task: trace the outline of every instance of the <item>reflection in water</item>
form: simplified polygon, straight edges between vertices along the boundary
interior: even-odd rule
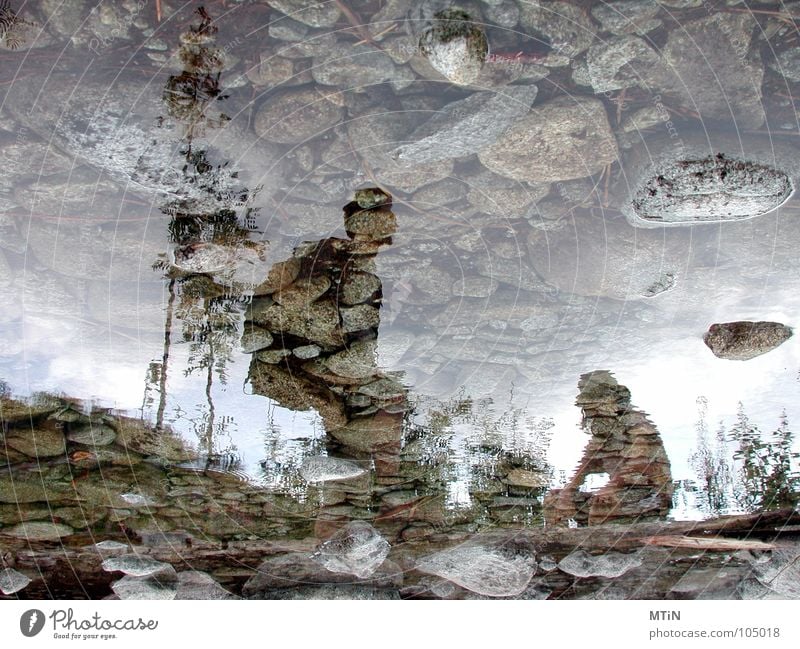
[[[584,428],[592,437],[574,476],[563,489],[552,490],[545,499],[545,515],[549,522],[558,523],[571,520],[580,525],[595,525],[611,522],[632,522],[665,517],[671,506],[673,487],[669,462],[659,433],[643,413],[632,408],[630,392],[625,386],[620,386],[608,371],[596,371],[582,376],[579,384],[580,392],[576,403],[582,410]],[[592,474],[607,474],[608,482],[595,491],[582,486]]]
[[[797,186],[796,121],[789,87],[775,66],[800,79],[789,36],[770,54],[755,34],[781,34],[791,17],[722,7],[669,9],[650,1],[632,30],[604,7],[544,9],[535,3],[354,2],[223,3],[225,12],[163,5],[164,21],[130,3],[32,2],[17,10],[0,2],[3,175],[0,179],[0,351],[6,384],[0,384],[0,592],[4,596],[232,597],[747,597],[792,596],[796,545],[790,541],[800,489],[788,416],[767,436],[755,425],[786,406],[794,422],[798,339],[789,336],[797,303],[797,200],[767,215]],[[699,393],[719,407],[702,416],[691,461],[693,403]],[[712,434],[705,425],[746,397],[748,410]],[[582,454],[573,389],[580,374],[578,405],[589,440],[575,473],[563,473]],[[737,516],[693,523],[676,521],[671,492],[694,517]],[[687,32],[703,53],[687,56]],[[737,138],[724,134],[732,116]]]

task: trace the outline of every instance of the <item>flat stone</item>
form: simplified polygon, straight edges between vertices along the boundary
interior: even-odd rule
[[[301,467],[300,472],[304,480],[311,483],[318,483],[339,480],[345,480],[354,478],[363,475],[368,471],[354,463],[344,459],[325,456],[314,456],[305,458]]]
[[[244,353],[253,353],[268,347],[273,343],[273,337],[269,330],[264,328],[255,326],[250,323],[245,323],[245,330],[241,339],[241,348]]]
[[[337,295],[338,300],[341,304],[348,305],[353,305],[360,304],[369,300],[381,289],[382,284],[380,279],[374,274],[362,272],[349,272],[339,288]]]
[[[177,592],[177,587],[173,579],[157,579],[152,577],[144,578],[139,578],[131,576],[126,576],[110,585],[112,589],[120,600],[171,600],[175,599]]]
[[[66,525],[51,522],[37,521],[27,521],[9,528],[4,528],[0,529],[0,535],[5,535],[25,539],[29,541],[55,541],[74,533],[73,529]]]
[[[477,92],[465,99],[447,104],[408,138],[414,143],[400,146],[394,153],[398,160],[409,163],[423,163],[472,154],[491,144],[518,119],[528,113],[537,93],[536,85],[509,87],[497,92]]]
[[[774,322],[763,322],[740,321],[712,325],[704,336],[704,342],[717,357],[730,360],[748,360],[766,353],[781,345],[792,336],[792,329],[782,324]]]
[[[536,570],[534,558],[520,555],[513,557],[506,557],[500,551],[476,546],[463,545],[445,550],[417,561],[415,570],[441,577],[473,592],[492,597],[511,597],[519,595],[526,589]]]
[[[303,360],[307,360],[318,357],[322,350],[318,345],[306,345],[297,347],[292,350],[292,354],[296,357]]]
[[[362,580],[351,574],[331,572],[305,554],[301,553],[291,553],[268,558],[258,568],[257,572],[243,587],[243,596],[247,598],[255,598],[269,596],[274,588],[290,588],[302,585],[339,584],[351,584],[355,582],[382,587],[396,587],[402,584],[403,576],[401,569],[390,561],[385,561],[372,575]]]
[[[558,567],[561,571],[580,578],[597,577],[615,578],[640,565],[643,561],[638,554],[625,554],[611,551],[600,555],[591,555],[583,550],[576,550],[559,562]]]
[[[64,456],[66,451],[66,446],[64,434],[58,430],[34,429],[19,435],[8,435],[5,441],[8,446],[30,457],[38,457],[42,458],[47,457]]]
[[[538,488],[547,487],[549,483],[547,476],[540,473],[528,470],[516,468],[511,470],[505,478],[505,482],[511,485],[529,488]]]
[[[287,260],[273,264],[269,271],[265,280],[253,289],[253,295],[269,295],[278,291],[294,282],[300,272],[301,264],[299,260],[295,258],[291,258]]]
[[[333,373],[346,378],[363,379],[372,376],[377,372],[376,361],[376,341],[359,341],[352,344],[345,350],[332,355],[325,359],[325,364]]]
[[[662,166],[654,176],[639,186],[638,190],[631,198],[629,211],[639,218],[652,223],[690,223],[702,221],[718,221],[748,218],[770,212],[784,203],[792,193],[794,188],[791,179],[786,172],[756,161],[743,160],[739,156],[732,158],[721,153],[696,159],[692,157]]]
[[[175,600],[222,600],[239,599],[238,597],[226,590],[210,575],[200,571],[188,570],[178,573],[178,578],[177,590],[175,596]]]
[[[533,108],[531,113],[519,120],[494,143],[479,153],[479,159],[491,171],[514,179],[538,183],[543,183],[580,178],[598,173],[608,164],[616,161],[618,156],[617,144],[611,131],[603,104],[598,100],[587,98],[556,98]]]
[[[573,73],[573,79],[577,84],[590,86],[596,94],[638,86],[642,80],[641,67],[653,66],[660,62],[656,51],[641,38],[634,36],[616,36],[601,41],[591,46],[587,52],[585,64],[576,67]]]
[[[331,285],[331,280],[327,275],[319,274],[306,279],[301,279],[273,294],[273,299],[279,304],[287,308],[302,308],[307,306],[314,302],[327,292]]]
[[[120,571],[128,575],[135,577],[144,577],[158,574],[164,571],[168,571],[173,568],[170,564],[158,561],[146,556],[141,556],[133,554],[107,558],[102,563],[103,570],[111,572]]]
[[[103,446],[111,444],[116,439],[117,433],[113,428],[102,424],[92,424],[75,429],[69,432],[67,437],[70,441],[81,444],[95,446]]]
[[[309,26],[317,28],[326,28],[333,27],[339,19],[341,12],[334,2],[310,0],[270,0],[270,6],[288,16],[294,20]]]
[[[342,319],[342,330],[347,333],[352,333],[378,327],[380,323],[380,310],[374,307],[366,304],[361,304],[348,308],[342,308],[340,311]]]

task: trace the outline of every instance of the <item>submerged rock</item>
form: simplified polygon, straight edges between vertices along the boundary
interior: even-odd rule
[[[301,475],[306,482],[314,483],[349,479],[357,477],[366,473],[366,470],[354,463],[347,460],[325,456],[319,456],[315,457],[309,457],[304,460],[300,470]]]
[[[158,561],[148,557],[130,554],[116,557],[111,557],[103,561],[102,566],[103,570],[111,572],[116,571],[120,571],[132,577],[144,577],[158,574],[164,571],[168,571],[173,568],[170,564]]]
[[[479,76],[488,52],[488,42],[479,22],[473,20],[471,16],[463,10],[451,8],[436,13],[433,18],[422,31],[419,42],[421,51],[433,68],[453,83],[467,85],[475,81]]]
[[[9,528],[0,529],[0,535],[5,535],[25,539],[29,541],[58,541],[63,537],[68,536],[74,533],[73,529],[67,525],[50,522],[40,521],[26,521]]]
[[[306,87],[296,90],[288,90],[270,97],[260,107],[255,117],[254,128],[257,134],[269,141],[285,144],[294,144],[310,139],[337,124],[343,115],[342,108],[333,103],[315,89]]]
[[[713,324],[704,336],[704,342],[717,357],[730,360],[748,360],[766,353],[781,345],[792,336],[792,329],[780,323],[759,321],[757,322],[745,321]]]
[[[636,554],[626,554],[615,552],[609,552],[599,555],[591,555],[582,549],[573,552],[559,562],[558,568],[565,573],[581,578],[597,577],[614,578],[619,577],[629,570],[642,565],[642,558]]]
[[[467,98],[447,104],[408,138],[412,143],[401,146],[394,153],[398,160],[409,163],[423,163],[472,154],[491,144],[517,120],[528,113],[537,93],[536,85],[504,88],[501,92],[477,92]]]
[[[356,520],[351,522],[320,545],[312,555],[312,559],[322,565],[331,572],[352,574],[361,579],[371,576],[380,566],[384,562],[390,551],[390,545],[370,524],[363,521]]]
[[[238,597],[226,590],[210,575],[203,572],[192,570],[189,570],[178,573],[177,577],[178,581],[175,599],[180,600],[218,600],[239,599]]]
[[[479,546],[465,546],[461,545],[429,556],[417,561],[415,570],[441,577],[473,592],[490,597],[514,597],[525,591],[536,570],[536,564],[533,557],[518,555],[511,558],[496,550]]]
[[[20,591],[27,587],[31,583],[31,579],[25,575],[11,568],[5,568],[0,571],[0,591],[5,595],[11,595]]]
[[[512,126],[493,144],[483,149],[479,154],[479,159],[491,171],[515,180],[543,183],[586,177],[600,171],[608,164],[616,161],[618,156],[617,144],[609,124],[604,105],[597,99],[578,97],[568,98],[560,97],[534,107],[529,114],[520,119]]]
[[[111,586],[114,593],[118,596],[120,600],[171,600],[175,599],[177,592],[177,588],[174,578],[163,578],[149,577],[141,578],[130,576],[125,576],[121,580],[114,582]]]

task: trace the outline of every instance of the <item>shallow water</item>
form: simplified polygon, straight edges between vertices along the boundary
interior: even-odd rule
[[[666,226],[638,221],[629,207],[643,168],[720,153],[772,166],[795,183],[798,125],[793,99],[797,38],[789,11],[706,5],[686,10],[647,2],[620,24],[604,13],[605,3],[554,4],[551,11],[507,0],[465,7],[488,41],[488,56],[468,51],[442,63],[435,50],[445,2],[365,2],[324,4],[325,10],[285,16],[304,3],[208,3],[203,14],[162,1],[160,17],[134,3],[69,3],[34,2],[4,9],[0,125],[0,301],[0,372],[6,395],[45,408],[29,421],[5,413],[5,482],[61,481],[67,510],[76,472],[114,467],[110,501],[91,503],[92,515],[48,514],[32,491],[24,519],[68,525],[71,535],[44,529],[43,543],[89,532],[96,541],[120,524],[135,536],[187,532],[207,540],[296,539],[304,552],[351,520],[370,520],[393,544],[497,530],[540,530],[546,493],[569,484],[586,451],[587,406],[575,406],[580,376],[605,369],[631,394],[618,413],[646,413],[658,439],[647,451],[665,455],[668,481],[647,488],[674,501],[638,518],[682,520],[749,511],[760,506],[741,492],[709,511],[695,464],[700,420],[712,441],[719,422],[733,435],[738,407],[765,434],[798,420],[798,343],[795,337],[748,361],[719,359],[702,341],[710,324],[765,320],[793,327],[798,308],[797,197],[760,216],[752,212],[770,199],[764,179],[714,180],[692,204],[699,221]],[[717,190],[722,182],[734,217],[743,200],[751,218],[726,220],[701,198]],[[69,436],[106,424],[117,436],[108,444]],[[23,523],[6,499],[0,536]],[[23,439],[26,425],[56,448],[47,454]],[[119,432],[135,419],[148,443],[132,443]],[[65,404],[41,393],[76,401],[74,422],[54,415]],[[323,478],[350,472],[344,483],[308,479],[310,465]],[[680,48],[684,30],[705,55]],[[324,456],[350,461],[321,468]]]

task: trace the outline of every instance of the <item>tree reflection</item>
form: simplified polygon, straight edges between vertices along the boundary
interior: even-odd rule
[[[800,472],[798,468],[799,453],[794,450],[794,435],[790,428],[786,411],[781,412],[778,427],[766,436],[746,413],[743,403],[739,403],[734,424],[728,430],[721,421],[714,440],[710,440],[706,423],[707,400],[702,396],[698,400],[697,447],[689,458],[700,486],[701,510],[708,515],[718,515],[740,511],[751,512],[796,507],[800,500]]]

